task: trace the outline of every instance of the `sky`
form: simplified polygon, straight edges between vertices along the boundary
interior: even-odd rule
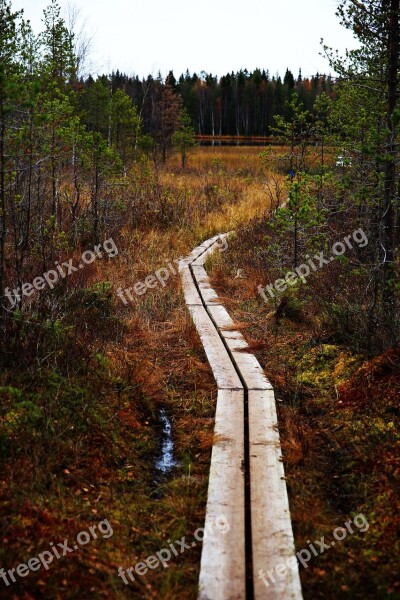
[[[304,76],[332,72],[326,59],[321,56],[320,39],[343,54],[346,48],[356,48],[352,34],[341,26],[335,12],[339,0],[203,0],[194,2],[186,0],[58,0],[65,17],[69,4],[79,11],[78,26],[91,41],[90,63],[87,68],[94,74],[107,73],[117,69],[129,75],[156,76],[160,70],[163,77],[172,69],[176,77],[188,70],[199,74],[203,71],[219,76],[245,68],[249,71],[259,68],[269,69],[271,75],[284,75],[287,67],[297,76],[300,67]],[[48,4],[48,0],[11,0],[14,11],[23,7],[25,18],[30,20],[35,33],[42,29],[43,10]]]

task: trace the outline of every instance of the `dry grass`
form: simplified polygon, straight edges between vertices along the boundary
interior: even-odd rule
[[[88,546],[87,550],[43,573],[20,580],[13,590],[14,598],[91,598],[194,599],[197,594],[200,546],[172,561],[168,570],[159,569],[126,587],[116,575],[117,566],[130,566],[163,548],[167,540],[190,536],[204,521],[209,462],[212,445],[216,387],[201,344],[184,303],[179,276],[172,274],[165,287],[159,285],[124,305],[115,293],[118,288],[128,289],[178,257],[185,256],[195,245],[215,233],[231,230],[263,214],[269,203],[265,173],[258,158],[259,148],[199,148],[189,159],[189,168],[181,174],[176,156],[160,173],[142,171],[139,182],[132,178],[126,185],[127,220],[116,240],[120,255],[109,261],[100,261],[68,278],[68,289],[48,293],[57,324],[55,347],[33,360],[29,349],[38,347],[36,326],[23,339],[25,355],[17,357],[27,367],[5,375],[0,385],[30,388],[41,360],[47,365],[56,357],[64,376],[54,393],[51,367],[41,370],[42,382],[34,390],[46,410],[55,401],[57,410],[87,389],[93,409],[88,415],[86,401],[68,417],[88,433],[64,435],[64,421],[56,424],[62,434],[47,447],[47,437],[38,435],[34,427],[15,438],[12,459],[3,461],[2,499],[10,516],[9,523],[3,522],[0,533],[6,542],[0,558],[7,569],[47,548],[49,543],[73,536],[103,518],[108,518],[114,529],[114,537]],[[157,481],[154,464],[160,441],[159,407],[165,407],[172,420],[176,456],[180,465],[164,481]],[[17,454],[22,440],[28,444],[32,436],[32,446]],[[3,400],[7,409],[8,387],[3,387]],[[111,285],[99,292],[100,281]],[[9,597],[8,590],[1,590],[0,597]],[[33,482],[25,476],[35,472]]]
[[[176,455],[182,465],[162,488],[158,506],[148,499],[146,488],[137,493],[136,503],[141,502],[140,514],[152,524],[145,530],[138,520],[134,523],[137,530],[133,546],[138,548],[130,558],[131,565],[144,554],[151,554],[162,546],[165,539],[189,534],[203,523],[207,486],[208,467],[211,449],[214,441],[213,418],[216,396],[215,384],[194,326],[184,304],[179,275],[171,276],[165,288],[159,285],[142,296],[137,296],[125,306],[115,298],[119,316],[132,325],[117,353],[114,344],[110,344],[110,354],[122,362],[129,360],[132,367],[131,376],[141,387],[150,405],[167,407],[172,418]],[[103,278],[112,282],[114,289],[130,287],[149,276],[172,260],[185,255],[199,242],[213,234],[233,229],[240,223],[245,223],[265,211],[262,178],[239,175],[235,172],[249,149],[222,150],[222,158],[227,164],[227,170],[215,172],[210,167],[210,149],[201,149],[196,154],[196,169],[182,174],[171,172],[171,165],[159,175],[161,184],[178,196],[184,188],[188,203],[179,219],[166,228],[125,229],[121,241],[122,245],[118,261],[110,263],[102,274]],[[117,585],[114,598],[132,597],[151,598],[196,598],[200,548],[171,564],[169,570],[153,573],[129,590]],[[259,168],[258,153],[251,149],[254,173]],[[120,564],[127,563],[123,542],[118,553]]]
[[[189,155],[186,170],[192,173],[204,174],[212,170],[222,169],[232,174],[250,175],[254,176],[261,173],[261,163],[259,159],[259,155],[265,148],[258,146],[222,146],[202,146],[194,149]],[[181,171],[180,158],[177,154],[169,159],[168,167],[176,172]],[[279,147],[274,147],[274,153],[279,152]]]

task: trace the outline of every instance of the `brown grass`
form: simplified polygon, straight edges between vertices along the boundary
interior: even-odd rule
[[[118,566],[128,567],[164,547],[167,540],[190,536],[204,521],[210,453],[215,440],[213,431],[216,387],[200,341],[184,303],[179,276],[172,274],[165,288],[160,285],[124,305],[115,293],[118,288],[127,289],[176,258],[186,255],[195,245],[215,233],[229,231],[264,214],[270,200],[266,188],[266,174],[258,158],[259,148],[227,148],[199,148],[190,157],[187,171],[181,174],[177,156],[157,174],[152,171],[153,182],[144,181],[150,191],[161,195],[163,202],[149,201],[148,216],[140,198],[135,206],[140,213],[139,225],[133,229],[129,220],[135,216],[132,210],[117,241],[120,255],[112,260],[97,262],[68,279],[68,289],[49,293],[49,300],[65,331],[58,333],[56,346],[39,359],[30,358],[30,349],[38,347],[36,324],[24,339],[19,359],[24,368],[6,373],[0,382],[4,407],[0,427],[7,427],[8,386],[32,390],[32,379],[38,378],[38,363],[50,366],[41,370],[43,381],[34,391],[46,410],[47,394],[53,401],[51,359],[64,375],[61,385],[69,401],[79,387],[90,391],[93,412],[86,416],[86,405],[69,418],[88,428],[88,433],[66,435],[60,422],[60,436],[50,444],[34,429],[13,434],[13,456],[3,460],[1,498],[10,518],[0,526],[4,547],[0,558],[5,568],[12,568],[56,542],[72,536],[107,517],[115,530],[111,540],[100,540],[48,570],[19,580],[12,591],[14,598],[103,598],[121,600],[126,598],[195,599],[197,592],[200,546],[171,562],[168,570],[159,569],[126,587],[115,573]],[[165,407],[172,420],[176,457],[180,465],[164,481],[155,481],[154,463],[160,438],[159,407]],[[170,221],[160,220],[158,214],[166,197],[172,204]],[[101,294],[92,287],[102,281],[111,284],[111,291]],[[128,195],[138,193],[133,181],[126,187]],[[232,282],[239,287],[244,284],[232,274]],[[0,597],[10,597],[8,590],[0,590]],[[17,453],[20,445],[25,444],[23,453]]]

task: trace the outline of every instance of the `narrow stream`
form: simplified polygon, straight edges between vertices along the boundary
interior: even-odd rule
[[[174,458],[174,445],[172,437],[172,424],[164,408],[161,408],[159,414],[163,427],[162,434],[160,455],[155,464],[155,468],[164,476],[168,475],[173,468],[178,465],[177,461]]]

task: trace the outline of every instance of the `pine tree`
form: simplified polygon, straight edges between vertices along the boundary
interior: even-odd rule
[[[22,11],[12,12],[11,3],[7,0],[0,0],[0,131],[0,308],[0,315],[3,314],[5,302],[4,301],[6,246],[9,229],[8,220],[9,206],[12,201],[13,180],[14,176],[10,167],[7,144],[7,140],[13,129],[13,119],[17,112],[24,94],[23,89],[22,65],[24,47],[23,40],[23,28]]]
[[[182,166],[182,170],[185,170],[187,155],[190,149],[194,147],[196,143],[194,129],[192,125],[191,119],[187,112],[183,109],[179,122],[179,128],[173,135],[172,141],[175,148],[180,152],[181,156]]]
[[[180,97],[174,91],[170,84],[163,84],[159,80],[154,83],[154,87],[152,95],[151,134],[155,142],[155,148],[161,152],[162,162],[165,164],[168,150],[172,147],[172,141],[174,133],[179,129],[182,102]],[[157,160],[156,154],[154,159]]]
[[[119,89],[113,95],[111,99],[110,111],[111,117],[111,143],[120,156],[124,165],[126,166],[126,161],[131,155],[133,150],[136,146],[140,134],[141,124],[136,108],[128,95],[123,91]]]
[[[400,216],[398,195],[399,183],[399,168],[398,133],[400,120],[399,97],[400,25],[400,0],[370,0],[363,2],[356,0],[345,0],[339,4],[337,12],[343,25],[354,32],[361,44],[359,49],[348,52],[345,61],[330,52],[331,65],[344,77],[351,80],[354,87],[368,90],[369,96],[375,99],[375,120],[371,134],[378,140],[375,156],[374,179],[378,182],[383,181],[383,185],[375,185],[378,204],[378,218],[375,245],[376,251],[377,271],[382,274],[381,283],[387,329],[395,331],[396,302],[395,293],[395,256],[400,244],[399,222]]]
[[[43,64],[43,75],[44,79],[47,84],[51,83],[62,89],[67,84],[71,84],[76,80],[77,70],[77,59],[74,53],[74,48],[73,33],[69,32],[64,20],[61,18],[61,8],[56,0],[51,0],[50,4],[44,11],[44,23],[45,29],[41,36],[44,57]]]

